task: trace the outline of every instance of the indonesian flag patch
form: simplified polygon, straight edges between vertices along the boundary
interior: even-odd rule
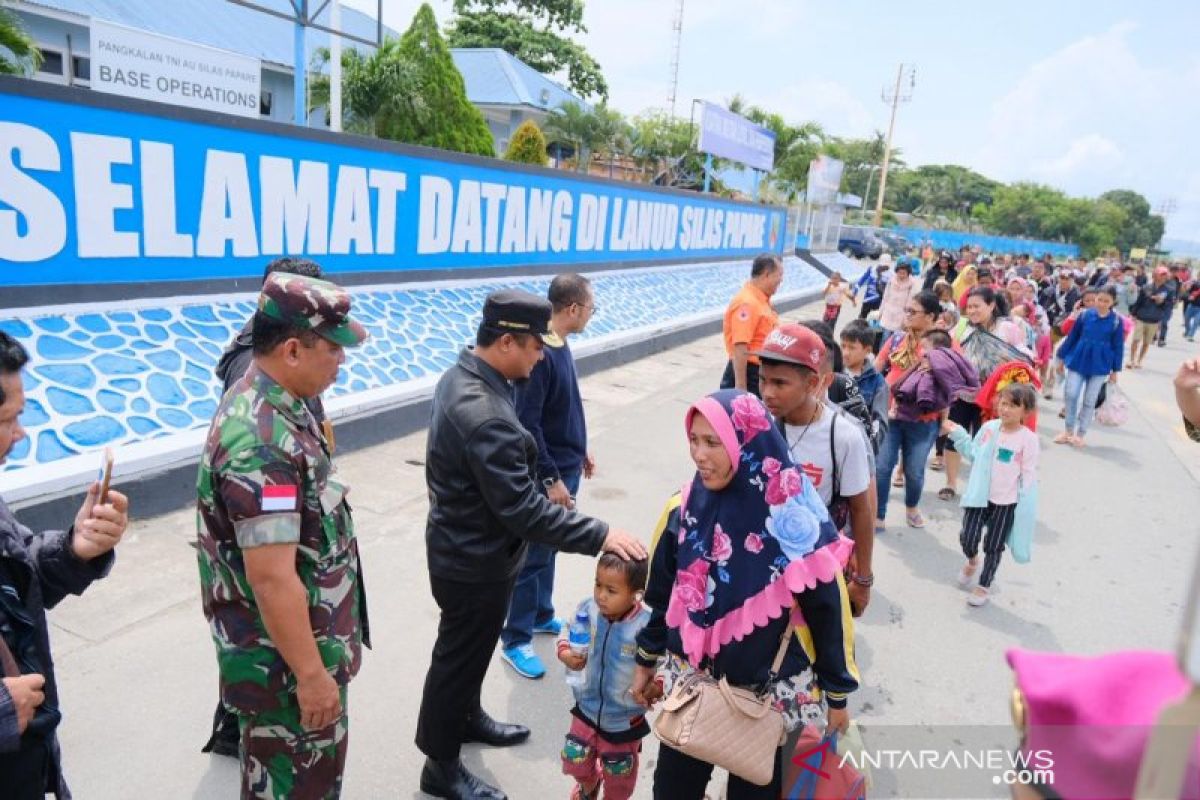
[[[275,511],[295,511],[297,506],[298,489],[296,485],[267,485],[262,487],[262,511],[266,512]]]

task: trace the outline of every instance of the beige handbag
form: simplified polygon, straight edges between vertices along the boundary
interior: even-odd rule
[[[762,694],[730,685],[724,677],[718,681],[705,672],[698,671],[681,680],[672,688],[653,724],[654,733],[663,743],[693,758],[716,765],[755,785],[764,786],[771,782],[776,762],[776,751],[784,741],[786,732],[783,715],[773,707],[769,689],[783,662],[794,628],[789,625],[782,638],[768,678],[768,689]]]

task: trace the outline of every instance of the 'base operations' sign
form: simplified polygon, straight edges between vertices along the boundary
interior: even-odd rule
[[[250,117],[258,117],[260,113],[261,67],[259,60],[238,54],[114,24],[93,18],[90,26],[91,56],[91,87],[95,90],[143,99]]]

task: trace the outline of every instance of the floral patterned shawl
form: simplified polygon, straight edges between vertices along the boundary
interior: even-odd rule
[[[678,628],[689,663],[700,668],[728,642],[741,639],[792,609],[795,594],[815,585],[835,580],[849,558],[854,543],[838,534],[821,499],[808,478],[793,463],[785,440],[759,398],[740,390],[720,390],[691,406],[685,419],[689,434],[695,414],[701,414],[712,424],[737,470],[730,484],[719,492],[706,489],[697,473],[684,490],[677,553],[677,574],[666,616],[669,625]],[[802,625],[804,619],[793,610],[793,620]]]

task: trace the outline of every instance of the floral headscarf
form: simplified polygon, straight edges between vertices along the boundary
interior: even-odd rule
[[[793,607],[795,593],[835,579],[849,558],[854,543],[839,535],[812,483],[793,462],[785,440],[759,398],[739,390],[721,390],[706,397],[690,408],[685,419],[689,433],[695,414],[704,415],[717,433],[737,470],[730,484],[718,492],[705,488],[698,474],[684,491],[677,556],[677,573],[666,617],[668,624],[679,629],[688,662],[697,668],[732,640],[740,640]],[[793,619],[802,624],[802,617],[794,611]]]

